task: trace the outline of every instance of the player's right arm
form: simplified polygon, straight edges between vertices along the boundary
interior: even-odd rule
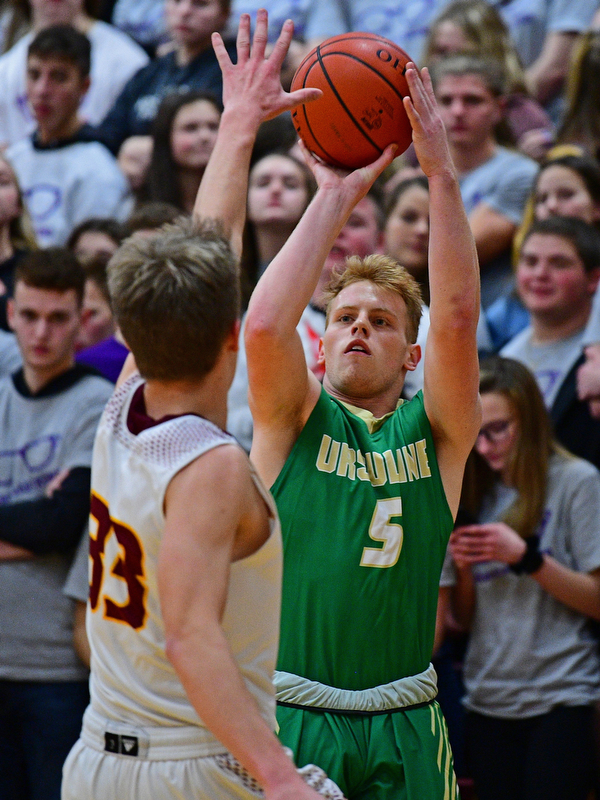
[[[364,197],[377,177],[392,160],[395,146],[391,146],[371,165],[347,174],[338,171],[318,161],[305,151],[305,157],[315,176],[319,189],[286,243],[264,272],[251,297],[245,325],[245,343],[248,366],[250,406],[254,422],[252,458],[267,485],[272,485],[318,399],[322,387],[307,366],[301,343],[296,327],[317,286],[327,255],[356,204]]]
[[[251,44],[249,14],[241,14],[237,38],[237,62],[232,64],[220,34],[214,33],[211,40],[223,75],[223,96],[224,108],[215,145],[201,182],[193,213],[196,219],[210,218],[218,220],[237,255],[241,255],[242,237],[245,220],[249,165],[257,132],[263,122],[299,104],[320,97],[320,90],[307,88],[288,93],[283,90],[280,78],[281,68],[293,35],[293,22],[287,20],[270,55],[265,57],[268,28],[267,12],[263,9],[257,12],[255,33]]]
[[[247,689],[230,649],[221,625],[228,594],[230,563],[257,549],[269,535],[268,510],[251,479],[246,456],[236,446],[224,445],[207,453],[177,474],[169,484],[165,501],[165,531],[159,556],[158,585],[165,630],[167,655],[173,664],[191,702],[206,726],[262,786],[268,800],[316,800],[319,796],[304,783],[281,745],[260,714],[254,699]]]

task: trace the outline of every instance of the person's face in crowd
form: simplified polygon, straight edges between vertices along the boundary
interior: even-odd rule
[[[401,194],[392,210],[388,216],[384,229],[384,248],[386,253],[394,258],[412,274],[420,274],[427,269],[428,259],[429,215],[429,193],[424,187],[417,185],[411,185]]]
[[[504,483],[508,484],[510,479],[510,471],[519,437],[519,426],[518,419],[512,404],[505,395],[495,392],[488,392],[481,395],[482,423],[475,445],[476,450],[494,472],[498,473]]]
[[[85,286],[81,326],[77,340],[77,350],[92,346],[107,339],[114,333],[115,327],[114,320],[111,308],[103,294],[94,280],[87,280]]]
[[[111,257],[118,250],[119,244],[110,236],[106,232],[89,230],[80,234],[73,248],[74,253],[80,261],[90,260],[96,257],[105,255]]]
[[[598,282],[598,274],[597,270],[587,273],[574,245],[567,239],[559,235],[533,233],[526,240],[522,247],[516,273],[518,292],[525,307],[533,314],[551,324],[558,324],[567,321],[579,313],[589,302]]]
[[[381,252],[383,240],[383,235],[378,223],[378,210],[375,202],[371,197],[367,196],[356,205],[346,223],[336,239],[332,248],[327,257],[312,299],[313,304],[319,308],[323,308],[323,291],[331,279],[332,272],[343,269],[347,257],[356,255],[362,258],[374,253]]]
[[[436,95],[440,111],[451,145],[464,149],[479,146],[494,138],[494,129],[502,117],[502,103],[487,87],[482,78],[475,74],[447,75],[441,78],[436,89]]]
[[[37,27],[47,27],[58,24],[71,24],[79,14],[83,11],[84,5],[84,0],[30,0],[30,5],[34,22]]]
[[[442,58],[455,54],[468,52],[476,50],[461,28],[455,23],[449,20],[446,20],[437,25],[433,34],[430,62],[435,62]]]
[[[82,76],[78,67],[65,59],[50,56],[46,58],[30,55],[27,62],[27,97],[38,125],[40,137],[44,142],[61,137],[70,132],[80,104],[89,86],[89,78]]]
[[[305,174],[300,166],[292,159],[284,155],[274,154],[265,157],[256,163],[250,172],[248,194],[248,220],[255,225],[262,226],[281,224],[286,226],[294,225],[298,222],[308,203],[309,196]]]
[[[217,0],[165,0],[165,12],[166,24],[172,38],[176,44],[191,47],[201,47],[210,45],[210,37],[213,32],[222,30],[227,21],[228,14],[223,12],[221,3]]]
[[[4,225],[8,224],[18,217],[22,210],[19,198],[19,192],[15,176],[13,170],[7,162],[0,158],[0,225]]]
[[[171,149],[174,162],[180,167],[195,170],[205,168],[214,147],[216,141],[220,120],[220,113],[211,102],[204,100],[198,100],[181,107],[174,118],[171,133]]]
[[[596,222],[600,217],[600,207],[592,198],[581,176],[573,170],[563,165],[552,165],[543,170],[539,176],[536,186],[534,198],[535,206],[535,217],[540,220],[555,216],[573,217],[578,218],[589,224]]]
[[[408,362],[416,346],[409,345],[406,331],[407,315],[405,303],[399,294],[364,280],[346,286],[332,301],[329,314],[329,321],[320,345],[319,362],[325,365],[328,384],[339,394],[348,398],[364,399],[382,396],[395,391],[399,396]]]
[[[378,222],[378,214],[376,205],[372,198],[367,196],[356,205],[346,223],[339,234],[327,258],[327,263],[330,272],[333,267],[343,266],[347,257],[356,255],[362,258],[372,253],[379,252],[382,244],[382,235]]]
[[[80,327],[81,311],[75,290],[60,291],[29,286],[22,281],[17,281],[14,291],[14,297],[8,301],[7,309],[9,325],[16,335],[25,367],[48,380],[60,374],[72,365],[75,351],[75,341]]]

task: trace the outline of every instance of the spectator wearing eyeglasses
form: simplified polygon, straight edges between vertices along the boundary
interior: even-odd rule
[[[74,364],[75,343],[80,323],[85,276],[76,256],[61,247],[27,254],[16,268],[14,294],[8,303],[8,317],[20,349],[23,367],[0,379],[0,581],[0,796],[5,800],[40,797],[59,800],[62,765],[80,730],[82,715],[88,701],[87,670],[77,656],[72,641],[74,602],[61,592],[75,549],[89,517],[90,471],[93,440],[99,418],[113,385],[86,367]]]
[[[456,528],[449,541],[457,579],[452,591],[455,618],[471,630],[464,668],[467,754],[479,800],[517,799],[586,800],[592,785],[594,763],[593,740],[593,706],[600,696],[600,656],[588,621],[600,618],[600,473],[593,465],[568,453],[553,440],[550,421],[534,376],[518,361],[496,357],[482,364],[480,383],[483,424],[466,468],[461,507],[478,522]]]

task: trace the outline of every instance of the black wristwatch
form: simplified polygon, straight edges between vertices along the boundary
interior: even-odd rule
[[[526,545],[526,550],[521,560],[508,566],[516,575],[527,574],[532,574],[539,570],[543,564],[544,560],[543,554],[539,551],[539,536],[533,535],[525,539]]]

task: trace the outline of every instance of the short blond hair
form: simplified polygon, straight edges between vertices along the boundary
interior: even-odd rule
[[[165,226],[153,237],[134,237],[128,238],[111,259],[108,266],[108,285],[116,320],[134,356],[141,375],[146,378],[166,381],[203,378],[214,367],[224,342],[239,315],[240,297],[238,265],[227,240],[215,223],[208,222],[198,226],[188,219]]]
[[[341,291],[351,284],[361,281],[369,281],[379,287],[398,294],[405,303],[407,314],[407,337],[410,343],[415,343],[417,336],[422,312],[423,302],[421,292],[417,282],[406,269],[394,259],[385,255],[373,254],[363,258],[352,256],[346,259],[345,267],[342,271],[334,272],[323,294],[326,305],[326,327],[329,323],[331,305],[333,301]]]

